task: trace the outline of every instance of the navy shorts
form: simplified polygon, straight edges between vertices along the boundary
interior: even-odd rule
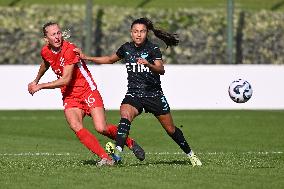
[[[138,110],[139,114],[141,114],[143,110],[144,109],[146,113],[151,113],[155,115],[155,116],[164,115],[170,113],[170,107],[165,97],[166,96],[147,97],[137,97],[129,95],[126,95],[121,104],[128,104],[134,107]]]

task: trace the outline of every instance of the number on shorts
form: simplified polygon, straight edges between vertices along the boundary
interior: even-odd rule
[[[93,93],[92,95],[91,93],[87,99],[85,99],[85,101],[89,107],[91,107],[95,101],[95,98],[92,97]]]
[[[161,99],[163,106],[163,110],[166,110],[164,111],[168,110],[169,106],[167,101],[165,97],[166,96],[162,96]]]

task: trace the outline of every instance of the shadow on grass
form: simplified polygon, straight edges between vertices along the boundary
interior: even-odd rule
[[[189,161],[185,160],[170,160],[168,161],[163,160],[159,161],[150,161],[149,163],[149,161],[138,163],[132,164],[128,166],[151,166],[155,165],[153,166],[158,165],[191,165],[191,163]]]
[[[83,165],[87,165],[96,166],[96,165],[98,161],[94,160],[83,160],[81,162]]]
[[[191,163],[187,160],[170,160],[168,161],[162,160],[160,161],[144,161],[136,163],[132,163],[122,162],[121,164],[117,164],[117,166],[122,167],[129,167],[146,166],[151,166],[166,165],[170,166],[177,165],[190,165],[191,167]],[[83,160],[81,161],[82,165],[87,165],[96,166],[96,165],[98,161],[94,160]]]

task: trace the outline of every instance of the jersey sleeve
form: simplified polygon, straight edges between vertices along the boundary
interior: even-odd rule
[[[40,55],[41,53],[41,57],[44,62],[48,62],[45,57],[46,57],[47,52],[46,54],[46,49],[44,46],[41,50]]]
[[[69,65],[78,63],[80,60],[80,59],[75,53],[73,50],[75,48],[68,48],[64,54],[65,64],[65,65]]]
[[[156,60],[162,60],[162,54],[159,47],[158,46],[154,46],[153,49],[152,53],[153,51],[153,59]]]
[[[121,46],[120,47],[117,51],[116,54],[120,59],[122,59],[126,56],[125,55],[124,45],[123,45]]]

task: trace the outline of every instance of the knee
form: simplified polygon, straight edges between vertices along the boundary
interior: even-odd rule
[[[75,132],[77,132],[83,128],[84,127],[80,124],[71,124],[69,125],[71,129]]]
[[[124,110],[120,112],[121,116],[121,118],[124,118],[130,121],[131,122],[135,116],[134,114],[129,111],[125,110]]]
[[[176,127],[174,126],[167,126],[165,127],[164,127],[168,135],[171,135],[169,136],[173,135],[176,129]]]
[[[97,128],[96,126],[95,130],[100,134],[106,135],[105,134],[107,133],[106,128],[101,127]]]
[[[130,121],[131,123],[133,119],[139,114],[138,110],[134,107],[130,105],[126,104],[122,105],[121,104],[120,111],[121,118],[124,118]]]

